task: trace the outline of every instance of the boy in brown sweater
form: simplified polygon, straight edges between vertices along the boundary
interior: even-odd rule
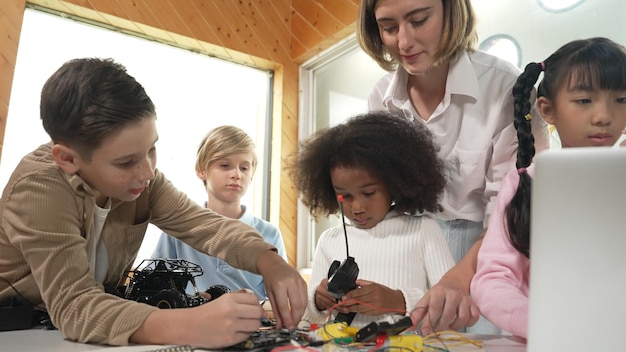
[[[20,297],[48,311],[52,321],[68,338],[79,341],[120,345],[131,343],[154,344],[184,344],[208,348],[219,348],[240,342],[259,327],[263,312],[255,295],[241,292],[227,294],[214,301],[193,308],[162,310],[105,293],[103,285],[118,285],[137,254],[147,227],[151,223],[197,249],[222,259],[234,266],[262,275],[279,326],[295,328],[306,306],[306,284],[294,268],[287,264],[255,230],[242,222],[224,217],[197,205],[176,189],[156,168],[156,114],[154,105],[142,86],[119,64],[111,60],[90,58],[68,61],[50,77],[43,88],[41,98],[41,119],[51,141],[25,156],[13,173],[4,190],[0,203],[0,301],[12,297]]]

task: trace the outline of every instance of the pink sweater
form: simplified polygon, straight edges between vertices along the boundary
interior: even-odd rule
[[[527,337],[528,325],[529,260],[510,244],[505,216],[505,209],[515,193],[519,180],[518,170],[511,170],[504,178],[497,198],[496,205],[478,255],[477,272],[471,283],[471,296],[479,308],[482,315],[494,324],[516,336]],[[534,168],[532,165],[529,169],[529,174],[533,176]]]

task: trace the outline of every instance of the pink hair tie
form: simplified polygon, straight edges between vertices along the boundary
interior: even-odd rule
[[[520,168],[518,169],[517,170],[518,174],[523,174],[521,173],[527,172],[527,168]]]
[[[543,71],[545,71],[545,64],[543,61],[541,62],[540,63],[542,70]]]

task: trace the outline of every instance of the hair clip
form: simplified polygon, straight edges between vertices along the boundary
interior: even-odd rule
[[[545,72],[545,62],[544,61],[540,62],[540,64],[543,72],[544,70]]]
[[[530,113],[527,114],[523,117],[528,121],[530,121],[532,118],[532,114]]]

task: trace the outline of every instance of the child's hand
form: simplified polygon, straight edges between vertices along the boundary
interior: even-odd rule
[[[256,295],[241,291],[236,292],[223,295],[219,300],[213,301],[198,307],[198,312],[203,318],[203,323],[196,327],[196,331],[198,339],[198,346],[219,346],[220,342],[212,342],[208,335],[220,336],[212,339],[219,341],[225,341],[227,346],[244,340],[248,337],[250,331],[254,331],[260,327],[260,319],[265,315],[259,304]],[[205,333],[208,331],[212,332],[209,334]]]
[[[336,299],[328,293],[328,279],[324,277],[316,289],[315,294],[315,302],[316,308],[320,311],[326,310],[336,304]]]
[[[276,319],[276,327],[279,328],[295,329],[303,314],[307,304],[307,285],[301,275],[274,251],[268,250],[259,255],[257,262],[257,270],[263,277],[267,295],[272,305],[273,312]]]
[[[158,309],[152,312],[141,326],[130,337],[131,342],[142,344],[186,344],[211,349],[219,349],[236,344],[248,338],[252,332],[260,328],[264,313],[260,306],[256,295],[244,292],[225,293],[218,299],[192,308],[176,309]]]
[[[366,315],[378,315],[391,312],[395,312],[399,313],[406,309],[404,297],[401,291],[392,289],[383,285],[374,282],[363,280],[357,280],[356,283],[359,287],[347,293],[343,300],[353,299],[368,304],[353,303],[349,303],[343,306],[348,312],[354,312]]]

